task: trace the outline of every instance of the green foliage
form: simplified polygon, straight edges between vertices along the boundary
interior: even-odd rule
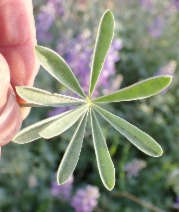
[[[94,107],[98,112],[99,114],[103,116],[103,118],[107,120],[113,127],[127,138],[132,143],[139,149],[143,152],[151,156],[156,157],[161,156],[163,152],[161,148],[156,142],[155,140],[148,135],[137,128],[126,121],[112,114],[97,106],[94,106]]]
[[[97,163],[99,171],[99,173],[103,183],[107,189],[112,190],[115,184],[115,171],[114,166],[109,153],[105,140],[99,125],[94,112],[92,109],[92,113],[90,110],[91,124],[93,139],[94,146],[96,157]]]
[[[47,48],[39,46],[36,46],[35,49],[35,54],[42,66],[54,77],[60,82],[73,91],[82,97],[85,97],[85,95],[78,82],[76,78],[71,70],[67,64],[58,54],[51,50]]]
[[[150,212],[153,211],[119,194],[123,192],[127,192],[142,200],[157,206],[159,211],[175,212],[173,205],[179,195],[179,156],[178,152],[179,148],[179,88],[179,70],[177,65],[172,83],[165,93],[161,93],[152,97],[135,101],[105,104],[98,104],[106,110],[124,119],[150,135],[162,146],[164,154],[159,158],[148,157],[132,145],[121,133],[117,133],[115,129],[104,119],[100,115],[96,114],[99,123],[115,167],[116,179],[114,188],[110,193],[102,184],[98,173],[98,169],[94,159],[94,150],[89,117],[87,122],[82,149],[79,160],[74,172],[75,181],[73,185],[72,198],[78,188],[83,188],[87,183],[99,187],[100,195],[97,208],[93,211],[128,212]],[[88,34],[94,37],[97,31],[97,22],[105,9],[109,8],[113,11],[115,18],[115,34],[114,39],[118,37],[122,40],[123,47],[120,51],[120,60],[116,63],[115,74],[111,75],[106,87],[107,91],[105,95],[109,93],[108,88],[114,84],[119,74],[123,79],[121,85],[115,88],[120,90],[134,83],[155,75],[161,67],[167,67],[171,60],[178,62],[179,55],[178,44],[179,24],[178,26],[179,13],[169,6],[175,1],[167,0],[156,0],[154,6],[147,10],[140,5],[140,1],[132,1],[120,0],[114,1],[104,0],[92,1],[88,0],[62,1],[65,9],[64,16],[55,16],[54,24],[45,34],[53,33],[53,37],[45,43],[38,37],[38,44],[57,50],[62,55],[57,46],[66,48],[65,52],[69,53],[73,49],[79,45],[69,47],[68,40],[80,45],[81,41],[77,39],[78,35]],[[64,133],[47,141],[41,138],[35,142],[31,142],[25,145],[17,145],[12,142],[3,148],[0,164],[0,211],[39,212],[59,211],[74,212],[69,202],[64,202],[61,196],[55,197],[50,192],[51,184],[55,179],[55,173],[78,123],[78,122]],[[53,93],[59,93],[71,96],[77,97],[51,76],[41,67],[35,81],[35,86]],[[31,114],[23,121],[23,128],[34,123],[61,112],[70,108],[62,108],[40,107],[31,109]],[[165,27],[160,37],[153,39],[148,30],[157,17],[164,17]],[[128,173],[125,168],[127,164],[132,164],[135,171],[136,165],[132,163],[134,160],[144,161],[147,166],[139,171],[137,176],[128,177]],[[48,7],[45,0],[34,0],[34,13],[38,14]],[[47,18],[40,25],[45,26]],[[103,88],[102,86],[98,91],[100,95]],[[93,42],[86,45],[92,47]],[[66,61],[68,55],[63,55]],[[83,78],[80,74],[77,79]],[[88,72],[85,68],[83,73]],[[82,53],[86,54],[83,48]],[[76,58],[80,58],[78,54]]]
[[[112,11],[107,10],[102,17],[99,26],[96,41],[95,48],[93,56],[91,73],[90,82],[89,93],[89,97],[91,97],[93,93],[101,71],[105,60],[105,58],[110,47],[112,40],[114,32],[114,18],[112,13],[110,12]]]
[[[39,132],[46,128],[48,126],[56,120],[57,120],[62,117],[69,113],[70,112],[68,112],[55,116],[51,117],[39,122],[32,125],[22,130],[13,138],[13,142],[20,144],[22,144],[30,142],[36,140],[41,137],[39,134]]]
[[[57,178],[58,184],[62,184],[66,182],[71,175],[72,175],[75,168],[77,164],[80,154],[82,146],[84,134],[85,132],[86,123],[88,115],[88,112],[87,114],[83,115],[71,140],[67,148],[62,160],[58,169]]]
[[[117,92],[95,100],[91,97],[98,79],[108,50],[110,46],[113,35],[114,23],[112,14],[108,9],[104,14],[101,20],[98,31],[92,65],[91,76],[91,82],[89,90],[89,96],[85,96],[77,80],[65,61],[61,57],[51,50],[47,48],[39,46],[35,47],[35,52],[36,56],[44,68],[54,77],[64,85],[76,93],[83,98],[79,100],[69,97],[62,97],[61,95],[53,94],[34,88],[24,87],[17,88],[18,94],[26,100],[33,104],[56,107],[59,106],[64,106],[70,102],[70,105],[75,105],[79,102],[82,105],[70,111],[61,115],[36,124],[24,129],[15,136],[14,141],[22,144],[22,138],[25,140],[26,135],[28,142],[41,137],[48,139],[58,135],[70,128],[71,126],[81,118],[80,124],[82,125],[81,130],[79,130],[80,126],[79,124],[62,160],[58,171],[57,180],[59,184],[66,182],[73,171],[78,160],[81,149],[85,126],[85,122],[83,119],[86,113],[90,110],[89,117],[90,115],[94,147],[97,161],[97,164],[101,179],[106,188],[110,190],[114,187],[115,180],[114,167],[103,135],[94,112],[93,108],[99,112],[108,122],[135,145],[139,149],[145,153],[154,157],[160,156],[163,153],[161,147],[149,136],[137,128],[125,121],[117,117],[95,105],[96,102],[101,102],[122,101],[145,98],[160,92],[170,84],[171,80],[171,76],[165,75],[151,78]],[[71,160],[73,159],[72,155],[76,155],[72,164]]]
[[[51,93],[43,90],[32,87],[27,87],[20,86],[22,87],[17,87],[16,89],[20,96],[27,101],[33,103],[37,105],[48,106],[59,107],[75,105],[79,105],[84,104],[84,100],[76,99],[78,98],[69,97],[64,95],[54,94]],[[26,106],[24,105],[23,105],[21,106]]]
[[[128,101],[146,98],[156,94],[160,92],[165,88],[171,83],[172,77],[166,76],[162,76],[158,77],[153,77],[146,80],[144,80],[131,86],[125,88],[108,95],[97,98],[92,101],[95,103],[104,103],[113,102]]]
[[[51,138],[55,136],[59,135],[63,132],[69,128],[88,110],[88,108],[86,104],[69,112],[69,115],[68,113],[61,117],[57,120],[56,120],[50,125],[44,129],[40,132],[39,133],[41,137],[46,138]]]

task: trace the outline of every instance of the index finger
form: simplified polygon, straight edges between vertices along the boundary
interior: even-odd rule
[[[1,0],[0,3],[0,52],[5,58],[9,66],[10,70],[10,77],[11,77],[10,81],[13,88],[15,91],[15,86],[28,85],[33,85],[34,79],[37,73],[39,67],[34,55],[34,45],[36,45],[36,37],[34,20],[33,15],[32,0]],[[24,101],[18,97],[18,102],[21,103]]]

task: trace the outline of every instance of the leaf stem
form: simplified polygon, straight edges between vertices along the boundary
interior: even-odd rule
[[[25,103],[23,104],[19,104],[20,107],[46,107],[46,106],[34,104],[32,103]]]

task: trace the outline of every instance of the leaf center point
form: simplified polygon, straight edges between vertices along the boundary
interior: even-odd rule
[[[90,98],[88,97],[86,97],[86,100],[90,108],[91,107],[92,107],[93,104]]]

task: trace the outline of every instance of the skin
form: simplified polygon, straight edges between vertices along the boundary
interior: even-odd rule
[[[19,130],[21,126],[23,120],[28,114],[30,110],[29,108],[20,108],[19,105],[25,102],[15,93],[15,86],[20,86],[24,85],[33,86],[34,80],[39,68],[39,64],[37,62],[35,58],[34,51],[34,45],[36,45],[36,36],[33,13],[32,4],[32,0],[0,0],[0,67],[0,151],[2,146],[10,142],[15,135]]]

